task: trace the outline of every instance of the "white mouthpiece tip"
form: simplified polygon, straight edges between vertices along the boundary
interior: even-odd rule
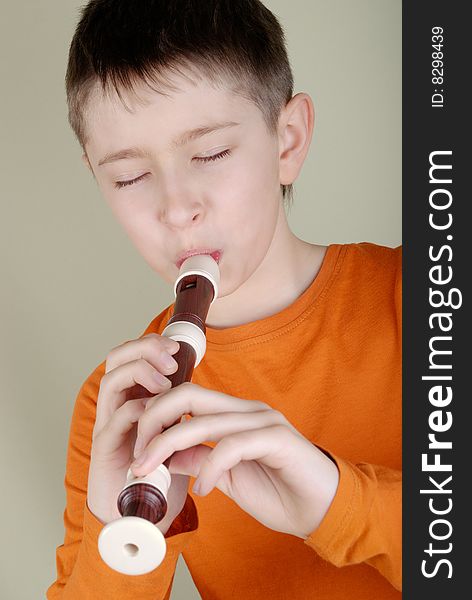
[[[220,272],[218,264],[211,255],[202,254],[192,256],[186,259],[182,264],[179,271],[179,275],[174,285],[174,295],[176,296],[178,283],[185,276],[193,274],[204,276],[212,283],[214,290],[214,296],[212,302],[218,297],[218,288],[220,280]]]

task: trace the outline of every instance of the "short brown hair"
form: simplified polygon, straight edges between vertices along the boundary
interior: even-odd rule
[[[69,122],[84,151],[87,140],[84,110],[95,85],[99,80],[104,94],[113,88],[126,107],[119,88],[135,93],[134,83],[143,81],[154,91],[166,95],[164,90],[176,89],[165,75],[174,72],[187,77],[189,72],[204,76],[213,83],[231,85],[231,91],[251,101],[260,109],[269,132],[275,135],[280,111],[293,96],[293,77],[285,45],[284,32],[277,18],[258,0],[91,0],[81,10],[81,17],[71,42],[65,80]],[[293,201],[293,185],[282,185],[283,200]]]

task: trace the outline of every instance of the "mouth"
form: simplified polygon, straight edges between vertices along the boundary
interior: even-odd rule
[[[219,250],[209,249],[192,249],[194,250],[189,250],[181,254],[175,264],[179,270],[185,260],[192,256],[198,255],[202,255],[204,254],[209,255],[219,264],[222,254],[222,250],[218,249]]]

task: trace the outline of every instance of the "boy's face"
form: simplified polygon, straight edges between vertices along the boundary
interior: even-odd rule
[[[261,111],[250,102],[223,89],[218,90],[203,81],[194,84],[183,78],[175,79],[180,91],[163,96],[142,85],[138,94],[150,103],[144,106],[133,104],[129,96],[125,96],[126,104],[134,109],[129,113],[117,97],[107,98],[97,94],[92,95],[87,114],[87,131],[89,139],[84,160],[89,162],[103,196],[135,246],[151,267],[171,284],[178,275],[177,259],[185,250],[198,249],[220,250],[221,289],[220,297],[230,294],[249,278],[264,259],[275,236],[282,211],[279,170],[279,144],[277,136],[269,136]],[[177,145],[173,143],[187,131],[226,123],[235,123]],[[147,156],[121,159],[99,164],[108,155],[129,148],[142,149]],[[136,181],[119,189],[118,182]]]

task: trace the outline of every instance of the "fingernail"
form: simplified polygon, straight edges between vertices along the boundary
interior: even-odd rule
[[[198,480],[196,480],[192,489],[193,492],[198,495],[201,495],[201,482]]]
[[[139,455],[135,461],[131,464],[131,468],[136,468],[142,466],[145,462],[147,458],[147,454],[148,453],[144,452],[143,453]]]
[[[158,383],[161,385],[163,385],[170,384],[170,380],[159,372],[155,370],[154,374],[153,374],[156,381]]]
[[[143,442],[142,438],[138,436],[138,437],[135,444],[134,453],[134,457],[136,458],[140,455],[141,451],[143,448]]]
[[[172,353],[179,351],[180,345],[177,341],[172,339],[173,338],[168,338],[168,347]]]
[[[173,356],[167,355],[163,357],[163,362],[166,369],[174,369],[177,365],[177,363],[174,358],[171,357]]]

